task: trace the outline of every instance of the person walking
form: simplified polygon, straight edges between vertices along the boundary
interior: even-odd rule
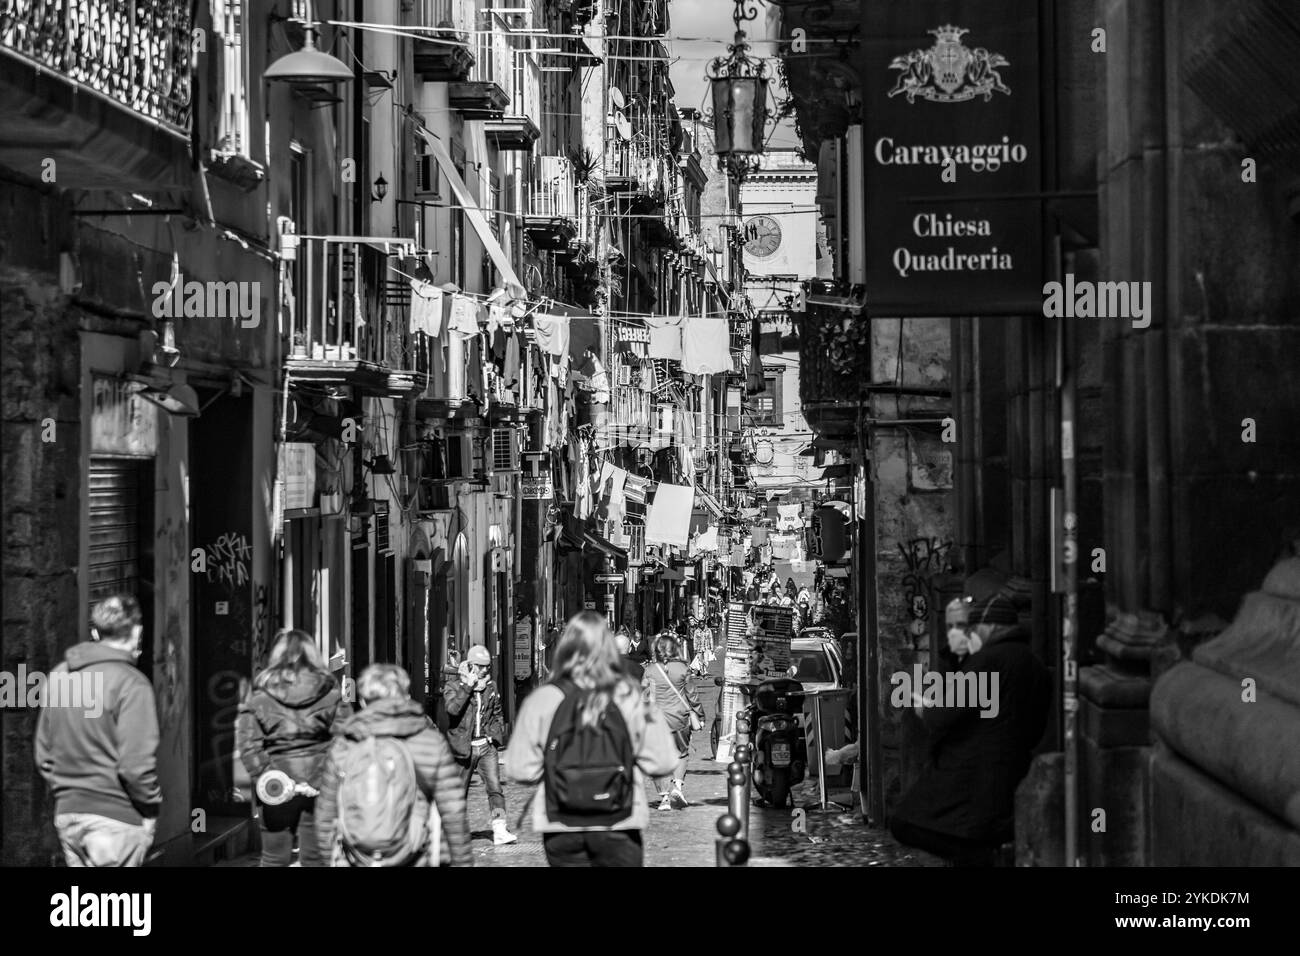
[[[642,632],[638,629],[633,629],[630,634],[629,656],[637,662],[644,665],[649,659],[649,650],[647,642]]]
[[[644,668],[641,662],[634,658],[630,652],[630,637],[626,632],[615,635],[615,640],[620,656],[621,662],[625,672],[633,681],[639,685],[644,681]]]
[[[334,866],[473,866],[473,860],[461,772],[448,744],[420,704],[409,697],[410,679],[405,670],[393,664],[374,664],[363,671],[356,687],[364,709],[345,721],[327,756],[316,810],[320,855]]]
[[[328,865],[319,853],[315,822],[315,800],[320,788],[325,761],[335,732],[352,713],[351,705],[344,701],[337,681],[325,667],[313,636],[302,630],[286,628],[276,633],[265,669],[254,680],[252,693],[239,705],[236,723],[236,749],[254,782],[269,772],[278,772],[288,778],[280,792],[285,799],[278,803],[260,801],[261,867],[290,867],[296,836],[299,850],[298,861],[303,868]]]
[[[541,783],[533,798],[533,829],[542,834],[549,865],[559,867],[642,866],[643,860],[642,832],[650,822],[644,784],[645,777],[670,773],[678,758],[672,736],[662,717],[644,701],[639,688],[623,673],[617,647],[603,614],[584,610],[569,621],[557,648],[554,681],[535,690],[524,703],[504,758],[507,777],[523,784]]]
[[[659,776],[655,781],[661,799],[658,809],[664,811],[687,807],[688,801],[683,792],[690,747],[691,731],[704,727],[704,712],[691,680],[690,670],[682,658],[681,645],[675,636],[665,633],[657,638],[655,644],[656,662],[646,669],[645,680],[653,702],[664,717],[677,749],[678,758],[672,773]]]
[[[505,725],[500,695],[490,676],[491,655],[484,645],[473,645],[468,650],[455,678],[445,681],[443,694],[448,720],[447,738],[463,773],[465,798],[467,798],[475,769],[480,773],[488,796],[494,845],[515,843],[518,837],[508,831],[505,799],[500,778],[498,746],[505,741]]]
[[[158,725],[154,692],[147,678],[135,666],[141,652],[142,618],[138,600],[126,594],[107,597],[96,604],[91,614],[91,640],[72,645],[50,675],[37,724],[34,759],[55,801],[54,824],[68,867],[141,867],[153,842],[163,798],[157,771]],[[72,689],[75,682],[81,683],[69,700],[61,688]]]

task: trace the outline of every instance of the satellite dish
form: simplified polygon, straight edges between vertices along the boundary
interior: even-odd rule
[[[632,128],[630,123],[626,116],[621,112],[616,112],[614,121],[616,129],[620,138],[624,140],[630,140],[632,136]]]
[[[617,87],[611,86],[609,89],[609,96],[613,109],[620,112],[625,106],[625,100],[623,94]]]

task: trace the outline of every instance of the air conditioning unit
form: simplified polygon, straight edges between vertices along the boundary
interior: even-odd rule
[[[630,386],[632,383],[632,368],[627,364],[623,363],[619,363],[616,369],[616,385],[621,386]]]
[[[518,434],[514,428],[494,428],[491,435],[492,451],[492,466],[494,472],[514,472],[519,470]]]

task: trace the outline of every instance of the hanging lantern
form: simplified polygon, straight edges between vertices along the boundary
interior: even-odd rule
[[[757,155],[763,154],[767,113],[767,65],[764,60],[751,58],[748,54],[749,47],[742,23],[758,18],[757,0],[734,0],[733,20],[736,30],[733,43],[728,47],[728,55],[712,60],[705,71],[710,83],[713,108],[715,151],[721,168],[726,168],[738,181],[757,166]]]

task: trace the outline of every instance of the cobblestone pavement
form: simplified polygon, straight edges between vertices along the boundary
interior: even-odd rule
[[[812,778],[795,789],[794,804],[804,810],[804,833],[795,832],[793,810],[750,807],[751,866],[939,866],[943,863],[932,855],[899,845],[888,832],[863,825],[860,811],[820,811],[817,782]],[[658,797],[647,788],[651,806],[650,825],[644,835],[646,867],[715,866],[716,821],[727,805],[725,767],[710,758],[707,728],[716,709],[717,689],[710,681],[699,681],[696,687],[706,711],[706,730],[693,735],[685,792],[692,804],[683,810],[657,812]],[[470,791],[469,812],[476,867],[546,867],[541,835],[530,830],[531,811],[526,805],[535,788],[506,784],[505,789],[509,825],[519,838],[515,844],[498,847],[492,844],[489,806],[481,781],[476,778]],[[218,865],[257,865],[255,856]],[[846,806],[851,801],[848,792],[831,794]]]
[[[816,779],[806,781],[795,790],[795,805],[804,809],[804,833],[795,833],[793,811],[750,807],[751,866],[937,866],[943,863],[929,854],[899,845],[886,831],[862,825],[861,812],[820,811]],[[658,797],[647,788],[652,807],[650,825],[644,835],[646,866],[715,866],[716,819],[723,813],[727,804],[725,766],[710,759],[707,729],[693,735],[685,792],[692,804],[683,810],[657,812]],[[519,843],[502,847],[492,846],[486,795],[477,779],[470,792],[469,808],[476,866],[546,866],[541,839],[525,822],[518,830]],[[532,788],[506,785],[509,820],[512,828],[523,812]],[[706,729],[716,708],[717,690],[710,681],[699,681],[696,688],[706,709]],[[849,804],[848,792],[837,794],[843,804]]]

